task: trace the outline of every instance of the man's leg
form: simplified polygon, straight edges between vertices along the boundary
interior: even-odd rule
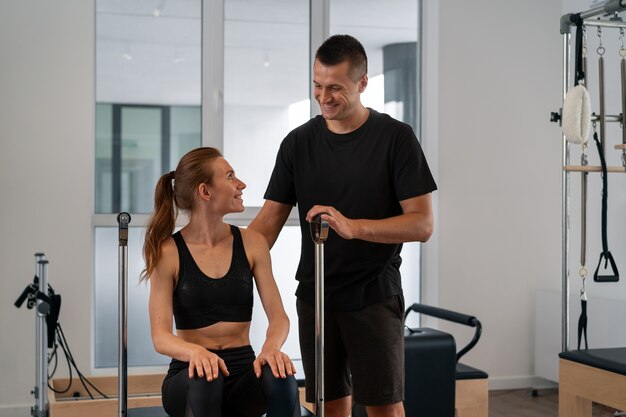
[[[352,396],[347,396],[335,400],[329,401],[325,403],[325,417],[347,417],[351,414],[352,400]]]
[[[327,311],[325,315],[325,336],[324,357],[325,367],[324,371],[325,377],[325,390],[324,401],[326,406],[324,411],[333,417],[338,416],[345,417],[350,414],[351,404],[351,385],[344,346],[333,316],[333,312]],[[306,395],[307,402],[315,403],[315,314],[314,307],[298,300],[297,304],[299,328],[300,347],[305,375]]]
[[[405,417],[403,402],[399,402],[394,404],[381,406],[366,406],[368,417]]]
[[[345,346],[352,378],[355,402],[365,406],[370,417],[378,416],[400,417],[404,416],[403,399],[404,401],[404,332],[403,327],[404,301],[401,295],[386,298],[380,302],[355,311],[337,312],[336,318]]]

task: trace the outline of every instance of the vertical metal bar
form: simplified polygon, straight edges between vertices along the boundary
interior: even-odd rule
[[[321,219],[321,214],[318,214],[310,224],[311,237],[315,245],[315,410],[317,417],[324,417],[324,308],[324,243],[328,236],[329,230],[329,223]]]
[[[309,16],[310,22],[309,26],[310,32],[309,40],[310,56],[309,74],[310,86],[310,114],[311,118],[321,114],[321,109],[315,103],[313,92],[313,66],[315,58],[315,54],[320,45],[329,37],[330,27],[330,0],[310,0],[309,5]]]
[[[170,159],[171,159],[171,110],[171,106],[160,106],[161,124],[161,168],[160,172],[169,172],[171,163]]]
[[[36,380],[38,384],[36,388],[37,392],[35,410],[35,417],[47,417],[48,413],[48,393],[47,389],[48,377],[48,342],[46,317],[48,309],[44,304],[48,304],[43,300],[38,298],[36,305],[38,328],[37,355],[38,361],[37,376]],[[39,269],[38,293],[48,297],[48,280],[47,273],[48,261],[43,259],[38,261]]]
[[[202,89],[202,146],[209,146],[224,150],[224,37],[224,28],[225,22],[224,0],[202,0],[202,75],[201,79]]]
[[[417,26],[416,59],[415,66],[416,70],[415,75],[416,90],[415,99],[415,132],[420,143],[422,142],[422,73],[423,51],[423,43],[424,35],[423,37],[422,6],[422,0],[418,0],[417,5]]]
[[[323,327],[324,321],[324,243],[321,241],[315,243],[315,257],[316,261],[315,280],[316,289],[315,292],[316,296],[315,301],[315,329],[316,343],[315,347],[316,385],[315,393],[316,401],[316,417],[324,417],[324,331]]]
[[[128,225],[130,221],[130,215],[124,212],[119,214],[117,218],[119,225],[118,267],[118,417],[126,417],[127,413],[127,303],[128,299],[127,290],[127,263],[128,251],[127,247],[128,235]]]
[[[127,299],[126,278],[123,272],[126,266],[127,254],[127,246],[120,246],[118,252],[119,265],[118,294],[118,336],[119,340],[118,351],[118,413],[120,417],[125,417],[127,408],[127,331],[126,327],[127,323]]]
[[[122,106],[117,104],[113,104],[112,109],[112,146],[111,169],[112,180],[111,188],[112,192],[111,213],[117,212],[121,210],[121,189],[122,167]]]
[[[562,315],[561,319],[562,335],[561,345],[563,352],[569,350],[570,331],[569,330],[569,312],[570,308],[569,297],[569,187],[569,174],[562,168],[562,193],[561,197],[562,203],[562,266]],[[563,86],[563,102],[565,97],[569,84],[569,70],[570,48],[570,33],[563,33]],[[562,166],[564,167],[569,164],[569,148],[565,135],[562,135]]]
[[[39,317],[38,310],[35,308],[35,330],[36,336],[35,351],[35,386],[32,392],[35,398],[35,408],[33,411],[33,415],[37,416],[39,408],[39,401],[41,389],[41,369],[42,365],[41,360],[41,349],[43,345],[41,340],[42,322]],[[35,253],[35,275],[38,287],[42,275],[41,270],[43,265],[39,262],[44,258],[44,253]]]

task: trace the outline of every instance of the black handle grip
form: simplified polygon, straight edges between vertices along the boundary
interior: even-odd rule
[[[404,318],[405,322],[409,313],[412,311],[422,314],[468,326],[475,328],[474,334],[470,342],[456,354],[457,363],[459,359],[476,345],[480,338],[482,333],[482,326],[479,320],[475,317],[453,311],[440,308],[417,303],[415,303],[406,310]]]
[[[405,320],[409,313],[412,311],[419,313],[465,325],[476,328],[478,321],[476,317],[467,315],[449,310],[417,303],[415,303],[406,310],[405,315]]]
[[[118,214],[117,219],[119,225],[118,229],[119,233],[119,246],[127,246],[128,240],[128,229],[131,218],[130,214],[126,212],[122,212]]]
[[[607,251],[608,252],[602,252],[596,269],[594,275],[594,282],[619,282],[619,273],[611,252]],[[608,275],[600,275],[600,270],[603,258],[605,262],[604,268],[606,269],[609,263],[610,265],[612,274]]]
[[[329,231],[329,226],[328,222],[322,219],[321,215],[327,213],[323,213],[316,215],[313,219],[310,224],[310,231],[313,242],[318,243],[324,243],[328,237]]]
[[[23,303],[26,299],[31,291],[31,288],[29,284],[23,291],[14,304],[17,308],[20,308]]]

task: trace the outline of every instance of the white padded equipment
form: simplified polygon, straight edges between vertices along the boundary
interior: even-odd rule
[[[566,96],[563,107],[562,124],[563,132],[567,140],[572,143],[582,144],[586,144],[590,129],[591,121],[591,107],[589,94],[585,87],[579,84],[570,89]]]

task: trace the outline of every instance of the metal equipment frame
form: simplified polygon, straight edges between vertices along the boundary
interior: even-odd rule
[[[562,271],[562,283],[561,294],[562,311],[561,324],[562,332],[561,345],[563,351],[568,351],[570,346],[569,315],[570,311],[569,294],[570,290],[569,275],[569,246],[570,232],[569,228],[570,210],[569,194],[570,188],[570,180],[569,173],[574,172],[597,172],[589,167],[580,167],[570,166],[569,145],[564,135],[562,135],[562,162],[561,195],[562,215],[561,219],[562,237]],[[570,85],[570,41],[572,25],[581,20],[584,26],[615,28],[626,28],[626,22],[613,20],[589,20],[602,15],[611,15],[626,10],[626,0],[609,0],[604,4],[583,12],[562,15],[560,23],[560,32],[562,36],[562,43],[563,51],[562,55],[563,75],[562,84],[563,102]],[[608,122],[622,122],[623,115],[612,115],[600,114],[591,118],[601,123]],[[621,170],[609,170],[609,172],[625,172]]]

